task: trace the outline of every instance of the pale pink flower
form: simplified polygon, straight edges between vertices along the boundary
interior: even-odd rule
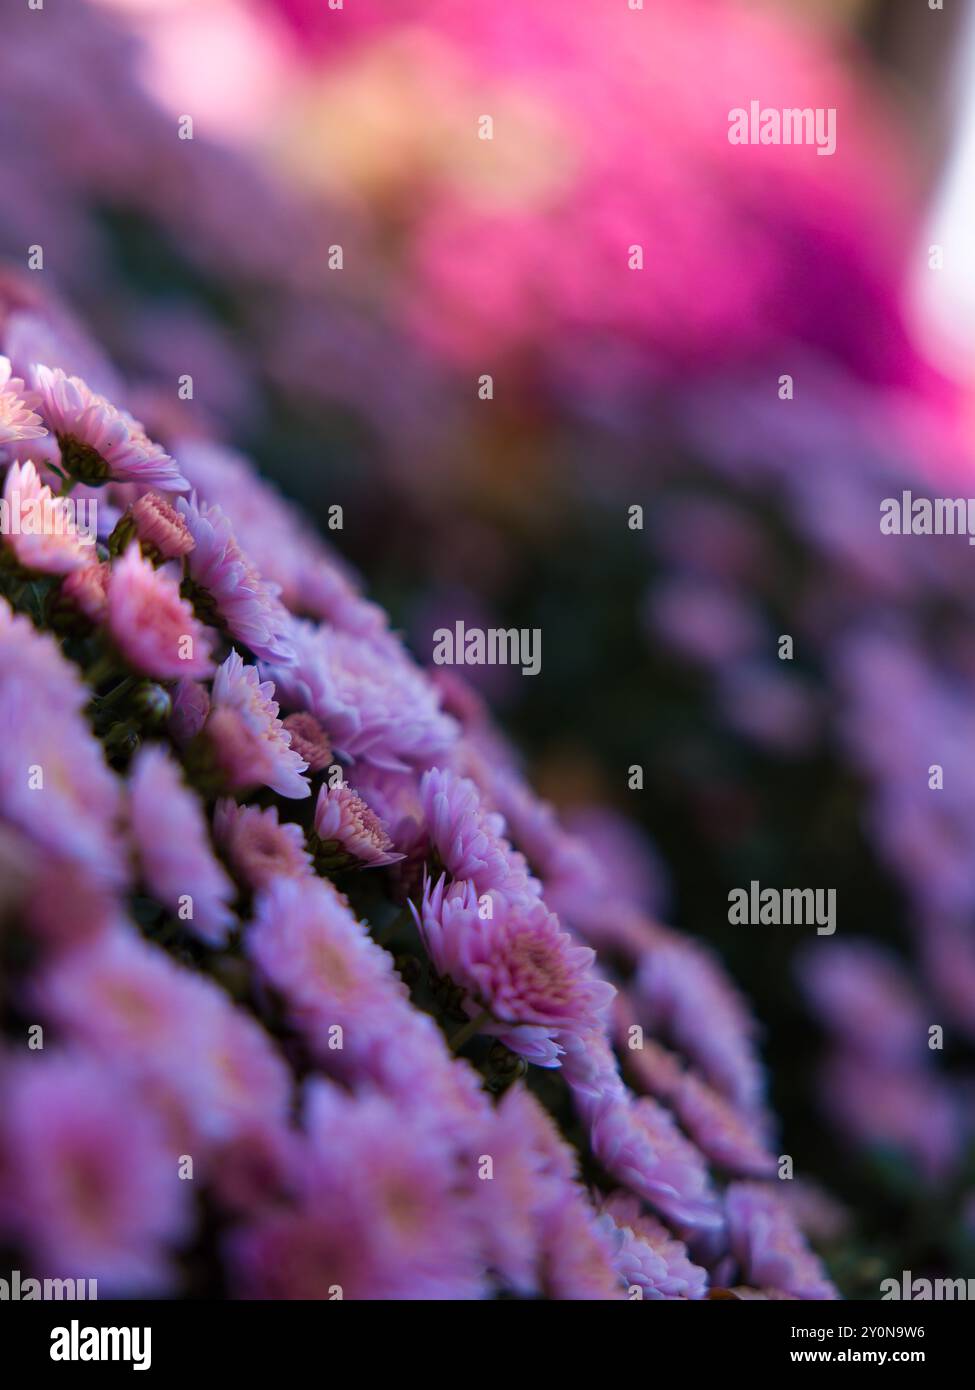
[[[314,826],[325,857],[337,854],[341,857],[349,856],[368,867],[386,866],[404,858],[403,854],[393,851],[390,837],[378,816],[346,782],[333,787],[322,785],[315,810]]]
[[[476,1218],[480,1222],[487,1263],[503,1285],[524,1295],[541,1294],[543,1274],[543,1218],[576,1181],[577,1158],[538,1099],[520,1083],[510,1087],[497,1107],[489,1107],[479,1122],[468,1123],[472,1176],[471,1182]],[[489,1182],[476,1176],[479,1155],[490,1155],[492,1164]]]
[[[246,949],[261,978],[283,998],[288,1017],[321,1059],[342,1067],[357,1067],[360,1055],[372,1042],[378,1022],[397,1018],[406,990],[394,969],[392,957],[375,942],[328,879],[277,879],[256,900],[254,920],[246,936]],[[345,1033],[342,1050],[333,1050],[332,1029],[337,1026]]]
[[[564,1188],[558,1200],[545,1213],[542,1220],[542,1283],[544,1295],[551,1299],[587,1301],[622,1299],[625,1293],[615,1267],[616,1242],[613,1231],[599,1219],[582,1189],[574,1185]]]
[[[202,731],[210,710],[210,699],[208,689],[203,683],[187,679],[182,679],[176,684],[173,694],[172,712],[169,723],[169,731],[174,740],[181,745],[187,744]]]
[[[312,859],[306,848],[304,835],[300,826],[289,822],[279,823],[277,807],[240,806],[229,797],[218,802],[214,817],[214,831],[216,839],[233,870],[251,889],[258,890],[265,887],[276,877],[303,878],[313,874]]]
[[[91,623],[101,624],[108,612],[108,585],[110,574],[110,567],[107,563],[94,561],[70,573],[62,583],[61,597],[70,601]]]
[[[424,773],[420,786],[420,796],[431,844],[450,878],[471,880],[479,895],[497,887],[509,894],[522,893],[539,896],[542,887],[530,874],[523,856],[515,852],[504,836],[505,823],[501,815],[482,809],[480,793],[474,783],[448,769],[435,768]]]
[[[172,1286],[171,1248],[186,1236],[191,1222],[190,1185],[179,1180],[175,1155],[158,1117],[142,1095],[107,1066],[78,1053],[46,1052],[24,1056],[7,1068],[2,1089],[5,1184],[16,1232],[36,1266],[52,1277],[87,1277],[99,1280],[100,1292],[159,1293]]]
[[[297,712],[288,715],[282,723],[291,735],[292,748],[306,761],[310,773],[314,774],[322,771],[333,763],[333,754],[330,741],[327,734],[315,716],[307,712]]]
[[[119,1070],[156,1104],[176,1142],[199,1141],[222,1143],[262,1122],[278,1123],[286,1117],[291,1083],[285,1065],[265,1032],[249,1013],[232,1004],[225,992],[206,976],[178,965],[167,952],[143,939],[126,924],[113,926],[91,942],[59,955],[35,982],[29,996],[31,1007],[56,1023],[60,1033]]]
[[[730,1185],[725,1199],[731,1249],[738,1263],[742,1277],[756,1287],[774,1289],[801,1299],[828,1300],[838,1298],[837,1290],[826,1277],[822,1264],[811,1250],[785,1204],[771,1186],[753,1182],[741,1182]]]
[[[11,733],[0,741],[0,818],[15,826],[50,855],[85,865],[92,875],[107,885],[124,879],[123,844],[117,830],[121,805],[121,784],[107,766],[102,751],[81,711],[90,696],[75,667],[63,658],[54,640],[38,633],[26,617],[12,615],[5,601],[0,600],[0,726]]]
[[[435,884],[427,880],[420,912],[413,910],[426,948],[438,973],[466,992],[464,1007],[471,1019],[488,1012],[480,1031],[498,1036],[509,1048],[542,1066],[559,1067],[563,1035],[581,1034],[599,1026],[615,990],[593,974],[594,951],[575,944],[540,899],[508,897],[498,890],[479,896],[471,882],[459,882],[448,888],[444,876]]]
[[[278,596],[278,585],[264,581],[238,544],[229,520],[220,507],[193,499],[179,498],[177,507],[193,543],[187,559],[188,574],[193,585],[202,592],[200,603],[214,608],[216,618],[259,659],[286,663],[293,659],[293,650],[287,637],[289,616]]]
[[[207,677],[215,670],[211,659],[212,633],[197,620],[189,603],[181,596],[178,583],[165,569],[158,570],[142,556],[138,544],[134,542],[112,567],[108,587],[108,627],[114,641],[125,660],[138,671],[161,680]]]
[[[149,552],[163,560],[174,559],[187,554],[193,549],[194,541],[184,519],[168,500],[154,492],[146,492],[132,506],[129,513],[135,528],[143,553]]]
[[[29,460],[21,464],[15,461],[7,472],[3,495],[6,514],[3,538],[25,569],[41,573],[66,574],[90,565],[94,556],[94,546],[79,536],[72,502],[66,498],[56,497],[48,486],[42,483],[33,462]]]
[[[617,1181],[682,1229],[712,1232],[720,1228],[722,1219],[717,1197],[710,1181],[705,1157],[681,1132],[671,1114],[650,1098],[635,1100],[625,1092],[617,1096],[607,1095],[591,1114],[590,1141],[598,1161]]]
[[[212,686],[210,711],[204,728],[230,790],[241,791],[265,784],[283,796],[300,799],[310,795],[310,786],[304,774],[307,764],[291,747],[291,736],[278,718],[278,706],[274,698],[274,684],[270,681],[261,682],[255,665],[245,665],[239,653],[233,651],[217,670]]]
[[[654,1300],[701,1299],[707,1295],[708,1277],[706,1270],[691,1261],[684,1243],[678,1240],[659,1221],[643,1213],[639,1200],[623,1192],[616,1192],[603,1202],[602,1211],[609,1216],[623,1238],[615,1257],[615,1266],[623,1282],[630,1288],[639,1287],[642,1298]]]
[[[162,448],[150,440],[139,422],[91,389],[78,377],[68,376],[62,369],[36,365],[32,371],[32,387],[39,413],[57,439],[65,472],[86,483],[101,484],[110,480],[148,484],[166,491],[185,491],[188,487],[176,464]]]
[[[12,376],[11,362],[6,356],[0,356],[0,446],[41,437],[47,433],[39,416],[33,412],[25,399],[25,385],[23,381]]]
[[[223,945],[234,918],[229,906],[237,894],[233,884],[212,853],[204,811],[195,794],[183,783],[178,767],[160,745],[145,745],[136,756],[130,778],[131,820],[145,879],[152,894],[171,910],[178,913],[188,929],[210,945]]]
[[[387,770],[402,771],[429,766],[445,753],[457,735],[457,724],[442,712],[435,689],[393,636],[364,637],[294,619],[288,633],[296,655],[295,664],[269,665],[264,672],[275,680],[284,707],[311,711],[324,725],[338,754],[350,761],[363,761]]]

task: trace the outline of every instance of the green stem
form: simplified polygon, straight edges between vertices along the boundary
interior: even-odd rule
[[[456,1053],[491,1019],[490,1009],[485,1008],[478,1014],[459,1029],[449,1041],[450,1052]]]
[[[123,679],[104,696],[98,699],[98,708],[99,714],[113,704],[130,690],[136,683],[136,677],[129,676]]]

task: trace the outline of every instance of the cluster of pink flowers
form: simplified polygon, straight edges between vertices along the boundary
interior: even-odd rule
[[[53,322],[43,361],[22,381],[3,377],[7,477],[36,477],[56,500],[87,486],[101,499],[99,539],[79,560],[74,535],[31,550],[0,539],[0,718],[11,734],[0,747],[0,854],[14,865],[0,903],[12,964],[3,1004],[5,1066],[0,1091],[0,1221],[26,1266],[50,1275],[98,1277],[107,1293],[190,1292],[180,1255],[201,1236],[201,1208],[222,1234],[214,1251],[228,1293],[263,1297],[476,1298],[500,1293],[561,1298],[703,1298],[718,1281],[796,1298],[829,1296],[831,1288],[771,1181],[770,1128],[748,1012],[710,956],[644,917],[584,837],[570,835],[520,776],[514,755],[463,686],[426,675],[333,554],[239,458],[202,443],[157,445],[126,415],[61,368]],[[282,548],[245,549],[265,509]],[[193,488],[174,508],[165,491]]]

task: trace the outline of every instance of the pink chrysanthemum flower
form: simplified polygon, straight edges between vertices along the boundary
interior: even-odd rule
[[[725,1199],[730,1245],[745,1280],[751,1285],[773,1289],[800,1299],[829,1300],[838,1296],[835,1288],[825,1276],[821,1263],[809,1248],[786,1206],[770,1186],[752,1182],[740,1182],[729,1186]]]
[[[172,699],[172,710],[168,726],[170,734],[177,744],[184,746],[200,734],[203,729],[210,711],[210,694],[205,684],[187,679],[180,679],[174,689]]]
[[[143,553],[151,553],[163,560],[176,559],[189,553],[194,548],[194,541],[184,518],[164,497],[152,492],[146,492],[132,506],[129,513]]]
[[[616,1192],[603,1202],[602,1211],[608,1215],[623,1238],[615,1256],[615,1266],[624,1284],[629,1288],[639,1287],[643,1299],[659,1300],[700,1299],[706,1297],[708,1286],[707,1271],[690,1261],[685,1244],[674,1237],[660,1222],[642,1212],[640,1202],[626,1193]]]
[[[230,798],[218,802],[214,816],[214,832],[217,841],[235,873],[253,890],[265,888],[276,878],[303,878],[314,874],[312,859],[306,848],[304,835],[300,825],[279,821],[277,807],[240,806]]]
[[[444,876],[436,884],[427,880],[420,913],[413,910],[426,948],[438,972],[466,993],[464,1009],[472,1019],[486,1012],[481,1031],[497,1036],[512,1050],[544,1067],[559,1066],[562,1035],[581,1034],[598,1027],[615,991],[612,986],[596,978],[591,968],[596,954],[589,948],[575,945],[540,899],[508,897],[497,890],[479,897],[472,883],[462,881],[448,888]]]
[[[435,768],[424,773],[420,786],[420,796],[431,844],[451,879],[470,879],[479,895],[499,887],[509,894],[518,893],[540,895],[541,885],[529,875],[524,857],[515,852],[504,836],[504,821],[500,814],[482,811],[479,792],[473,782],[452,772]]]
[[[290,735],[278,718],[278,705],[274,699],[275,687],[272,681],[261,682],[255,665],[245,665],[239,653],[234,650],[217,670],[211,692],[211,706],[205,730],[230,791],[242,791],[265,784],[284,797],[300,799],[310,795],[310,786],[304,775],[306,763],[291,746]]]
[[[99,1281],[99,1293],[159,1293],[171,1286],[169,1248],[185,1236],[191,1220],[188,1184],[179,1181],[175,1156],[157,1120],[137,1090],[125,1084],[110,1067],[73,1053],[42,1053],[9,1065],[3,1085],[5,1179],[16,1186],[8,1195],[17,1234],[45,1275],[75,1277],[81,1274]]]
[[[620,1076],[618,1063],[604,1031],[566,1038],[565,1074],[578,1112],[589,1130],[591,1148],[602,1165],[621,1185],[644,1200],[680,1227],[706,1232],[717,1232],[723,1223],[717,1197],[711,1185],[704,1156],[680,1131],[670,1114],[650,1098],[635,1099]]]
[[[19,829],[48,854],[84,865],[103,884],[117,883],[125,877],[117,822],[121,806],[121,785],[105,763],[101,749],[80,711],[89,696],[75,669],[60,654],[54,641],[37,633],[27,618],[11,616],[6,603],[0,600],[0,726],[16,734],[0,740],[0,818]]]
[[[374,942],[365,928],[356,919],[345,900],[327,880],[312,878],[305,880],[276,879],[257,900],[254,920],[246,936],[247,951],[261,977],[284,999],[289,1018],[323,1060],[349,1064],[357,1050],[368,1042],[375,1020],[384,1018],[405,997],[405,988],[394,971],[392,957]],[[346,1035],[342,1050],[331,1050],[331,1029],[338,1025]]]
[[[395,848],[403,852],[411,862],[415,861],[422,866],[429,853],[429,842],[419,790],[419,781],[414,773],[389,772],[364,764],[356,770],[356,787],[362,797],[376,812],[386,827]]]
[[[12,376],[11,362],[6,356],[0,356],[0,447],[17,442],[40,438],[47,433],[39,416],[33,412],[25,399],[25,385],[23,381]]]
[[[385,1266],[387,1297],[468,1298],[482,1292],[483,1274],[470,1205],[458,1182],[457,1162],[453,1146],[423,1113],[409,1114],[388,1098],[368,1093],[354,1096],[331,1083],[316,1079],[307,1084],[305,1120],[310,1149],[303,1190],[313,1206],[324,1201],[341,1205],[360,1220],[364,1239],[374,1252],[377,1264]],[[388,1143],[390,1132],[395,1132],[396,1143]]]
[[[655,1033],[665,1035],[696,1064],[709,1082],[742,1109],[755,1109],[760,1103],[765,1083],[753,1046],[755,1023],[737,990],[730,985],[708,951],[661,928],[655,928],[655,945],[643,953],[633,991],[644,1025]]]
[[[126,662],[143,674],[162,680],[208,677],[215,668],[211,658],[212,634],[196,618],[190,605],[180,594],[178,583],[165,569],[158,570],[142,556],[138,544],[134,542],[113,565],[109,576],[107,622],[112,638]]]
[[[235,537],[264,579],[280,587],[282,601],[291,611],[315,617],[343,630],[364,635],[382,633],[388,625],[384,610],[361,595],[343,560],[306,524],[303,517],[241,455],[211,440],[189,439],[180,442],[177,450],[181,465],[200,499],[217,504],[233,517]]]
[[[381,1096],[348,1094],[318,1079],[308,1086],[306,1108],[308,1137],[292,1159],[289,1184],[294,1194],[291,1202],[270,1207],[238,1226],[227,1244],[228,1267],[240,1296],[281,1299],[466,1299],[483,1295],[485,1281],[470,1204],[460,1189],[453,1151],[420,1115],[412,1116]]]
[[[692,1070],[687,1070],[680,1057],[652,1039],[641,1035],[638,1046],[632,1045],[632,1006],[622,990],[614,1003],[614,1030],[627,1073],[638,1090],[666,1103],[674,1112],[684,1130],[710,1161],[738,1177],[770,1177],[776,1174],[777,1161],[769,1146],[768,1123],[760,1112],[739,1109]]]
[[[617,1097],[609,1096],[594,1110],[589,1134],[593,1150],[605,1169],[619,1182],[681,1228],[713,1232],[721,1226],[721,1214],[703,1155],[681,1132],[670,1113],[648,1097],[637,1100],[626,1094]]]
[[[30,991],[31,1006],[56,1023],[61,1033],[115,1066],[156,1103],[175,1139],[223,1142],[262,1120],[284,1119],[291,1089],[285,1065],[261,1027],[208,978],[178,966],[166,952],[142,939],[126,925],[116,925],[88,944],[57,957]]]
[[[326,860],[332,857],[350,857],[367,867],[377,867],[391,864],[403,859],[403,855],[394,851],[388,833],[377,815],[349,785],[343,782],[334,787],[322,786],[316,804],[314,822],[315,832],[321,844],[321,853]]]
[[[292,1081],[289,1069],[266,1031],[249,1012],[231,1003],[223,991],[207,980],[205,994],[201,1001],[201,1036],[195,1066],[200,1073],[201,1091],[205,1089],[205,1102],[196,1115],[197,1128],[206,1139],[224,1143],[257,1127],[282,1123],[287,1119],[291,1101]]]
[[[234,918],[229,906],[236,895],[235,887],[210,850],[205,814],[194,793],[183,783],[178,768],[161,746],[146,745],[137,754],[130,777],[130,799],[132,826],[145,880],[153,895],[186,923],[187,929],[211,945],[223,945]]]
[[[542,1293],[542,1234],[545,1215],[577,1181],[575,1152],[564,1142],[540,1102],[523,1085],[515,1084],[507,1091],[497,1108],[489,1107],[479,1123],[469,1124],[465,1139],[473,1155],[489,1154],[492,1160],[491,1181],[474,1178],[471,1185],[487,1263],[503,1286],[525,1295]]]
[[[214,621],[222,622],[232,635],[260,659],[287,664],[293,657],[293,650],[287,636],[289,615],[278,597],[278,586],[264,581],[237,543],[231,523],[219,506],[198,502],[195,497],[178,499],[178,509],[193,542],[187,561],[189,577],[197,595],[197,607],[214,610]]]
[[[48,708],[50,712],[81,712],[90,697],[90,691],[84,684],[76,667],[65,658],[57,641],[49,634],[40,633],[26,616],[13,611],[6,599],[0,597],[0,672],[4,685],[14,682],[22,683],[34,692],[37,702]]]
[[[341,757],[354,761],[360,759],[386,770],[401,771],[429,766],[443,754],[456,737],[457,725],[440,710],[437,694],[394,637],[366,638],[294,620],[289,631],[296,654],[295,665],[269,668],[266,673],[275,680],[283,706],[311,711],[323,723]]]
[[[108,586],[110,575],[110,566],[106,563],[94,561],[70,573],[62,583],[61,596],[72,604],[92,623],[99,624],[106,619],[108,608]]]
[[[585,1301],[623,1299],[625,1293],[615,1267],[616,1237],[597,1216],[582,1189],[572,1186],[563,1189],[559,1199],[545,1213],[542,1224],[543,1266],[542,1284],[544,1296],[555,1299]]]
[[[358,1223],[334,1204],[319,1204],[310,1208],[278,1205],[239,1224],[231,1233],[225,1244],[225,1262],[236,1296],[245,1299],[287,1300],[374,1299],[383,1277],[383,1267],[374,1263]]]
[[[320,772],[333,763],[333,754],[330,741],[327,734],[317,719],[306,711],[289,714],[282,722],[290,734],[292,747],[308,763],[308,769],[311,774]]]
[[[33,462],[29,460],[21,464],[15,461],[7,472],[3,494],[5,517],[2,538],[25,569],[41,573],[66,574],[90,565],[94,555],[93,544],[79,536],[72,502],[66,498],[56,497],[48,486],[42,483]]]
[[[777,1159],[770,1149],[760,1119],[751,1113],[738,1111],[725,1097],[692,1071],[685,1071],[677,1058],[646,1038],[641,1048],[627,1053],[627,1060],[638,1082],[642,1081],[654,1096],[667,1102],[687,1134],[708,1158],[719,1167],[739,1177],[772,1177],[776,1174]]]
[[[31,384],[40,415],[57,439],[65,471],[82,482],[98,485],[110,481],[146,484],[167,491],[184,491],[189,487],[173,459],[148,438],[140,423],[88,387],[79,377],[68,376],[62,369],[38,365],[33,368]]]

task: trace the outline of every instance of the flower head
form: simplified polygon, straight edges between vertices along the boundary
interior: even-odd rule
[[[509,894],[521,892],[537,896],[542,889],[530,875],[523,857],[517,854],[503,836],[504,822],[500,815],[484,811],[476,785],[467,778],[458,777],[453,771],[434,768],[424,773],[420,786],[420,795],[431,844],[451,878],[470,880],[479,894],[499,887]]]
[[[367,867],[376,867],[392,864],[404,858],[403,854],[394,851],[388,833],[377,815],[347,783],[342,782],[334,787],[324,785],[320,790],[315,810],[314,827],[325,856],[334,855],[347,856]]]
[[[6,1194],[18,1234],[37,1265],[53,1276],[97,1278],[104,1291],[162,1292],[171,1284],[170,1248],[185,1235],[191,1214],[187,1184],[179,1182],[174,1157],[158,1120],[137,1091],[106,1066],[78,1053],[44,1053],[8,1066],[2,1090],[4,1122],[4,1170],[14,1190]]]
[[[825,1276],[821,1263],[809,1248],[788,1209],[771,1187],[755,1182],[738,1182],[729,1187],[725,1200],[731,1250],[738,1262],[743,1278],[751,1285],[770,1288],[803,1299],[827,1300],[837,1298],[836,1290]]]
[[[456,724],[440,710],[436,692],[393,637],[363,637],[294,620],[289,631],[297,657],[293,666],[269,667],[285,707],[311,711],[325,727],[338,754],[352,761],[361,759],[378,767],[398,772],[428,766],[444,753],[456,736]]]
[[[660,928],[654,930],[654,944],[642,956],[634,992],[646,1027],[669,1037],[697,1066],[710,1083],[743,1109],[753,1109],[759,1104],[764,1087],[762,1074],[752,1045],[756,1025],[741,997],[729,984],[709,953],[700,947]]]
[[[690,1260],[685,1244],[678,1240],[659,1221],[643,1213],[639,1200],[623,1192],[616,1192],[604,1201],[602,1209],[623,1237],[615,1257],[615,1265],[622,1280],[629,1288],[640,1287],[642,1298],[655,1300],[672,1299],[700,1299],[706,1296],[708,1285],[707,1271]]]
[[[173,691],[172,708],[169,723],[169,732],[178,745],[184,746],[192,741],[203,729],[210,710],[210,696],[206,685],[200,682],[184,678],[178,681]]]
[[[710,1183],[706,1161],[700,1151],[682,1134],[670,1112],[649,1098],[634,1099],[626,1093],[608,1095],[593,1109],[589,1135],[593,1151],[606,1170],[621,1184],[683,1230],[716,1231],[722,1222],[717,1196]]]
[[[807,949],[800,961],[801,982],[818,1016],[831,1033],[857,1052],[891,1064],[908,1063],[924,1057],[927,1049],[927,1028],[922,1002],[908,975],[894,954],[869,941],[829,942],[829,950]]]
[[[145,879],[153,895],[179,916],[193,933],[214,946],[224,942],[234,917],[228,906],[236,895],[234,886],[210,849],[206,818],[194,793],[184,785],[177,766],[161,746],[145,745],[134,761],[130,782],[130,798],[132,825]]]
[[[118,830],[122,785],[106,765],[101,748],[80,711],[89,695],[74,667],[64,659],[50,637],[37,633],[27,618],[12,615],[6,603],[0,599],[0,725],[16,734],[0,740],[0,816],[51,856],[82,864],[104,884],[117,884],[124,878],[123,845]]]
[[[482,1291],[483,1277],[471,1208],[459,1188],[455,1157],[440,1135],[381,1096],[347,1094],[319,1079],[309,1085],[306,1105],[308,1138],[293,1164],[292,1181],[297,1190],[294,1204],[271,1210],[239,1228],[229,1245],[230,1266],[245,1297],[304,1299],[456,1299],[477,1297]]]
[[[10,360],[0,354],[0,446],[41,437],[47,433],[39,416],[33,412],[25,399],[25,383],[11,375],[12,370]]]
[[[8,470],[4,485],[3,502],[8,521],[3,528],[4,538],[23,567],[39,573],[67,574],[90,565],[93,558],[93,546],[79,535],[71,500],[54,495],[49,487],[41,482],[33,462],[29,460],[21,464],[15,461]]]
[[[192,542],[187,561],[189,577],[199,596],[196,604],[206,610],[213,609],[214,620],[224,624],[232,636],[248,647],[257,658],[272,662],[288,663],[294,654],[287,636],[289,617],[279,598],[277,586],[264,581],[237,543],[230,521],[219,506],[199,502],[194,499],[179,498],[176,505]]]
[[[293,823],[279,821],[277,807],[241,806],[228,797],[217,804],[214,819],[214,834],[234,872],[251,888],[257,890],[267,887],[276,878],[304,878],[313,874],[312,859],[305,846],[305,839],[301,827]]]
[[[108,586],[110,575],[110,566],[103,562],[93,561],[66,576],[61,589],[61,597],[69,602],[92,623],[101,624],[107,616],[108,604]]]
[[[241,791],[265,784],[285,797],[302,798],[310,796],[310,787],[304,774],[307,765],[291,746],[291,736],[278,718],[278,706],[274,698],[274,685],[270,680],[261,683],[256,666],[245,665],[238,652],[233,651],[218,669],[212,685],[210,710],[205,726],[205,731],[230,790]]]
[[[131,507],[129,513],[143,552],[163,560],[175,559],[187,554],[193,549],[194,541],[185,520],[169,501],[155,492],[145,492]]]
[[[204,1154],[210,1142],[221,1143],[262,1121],[271,1123],[284,1119],[289,1097],[289,1081],[285,1066],[264,1030],[207,977],[179,966],[164,950],[145,941],[126,924],[116,923],[93,940],[59,956],[35,982],[29,996],[32,1007],[57,1024],[59,1031],[124,1074],[156,1106],[175,1142],[198,1141]]]
[[[486,1010],[490,1016],[481,1029],[498,1037],[512,1050],[543,1066],[558,1066],[563,1034],[579,1034],[598,1026],[615,992],[612,986],[598,979],[590,969],[596,955],[591,949],[575,945],[539,898],[509,898],[498,890],[479,897],[473,884],[463,881],[448,888],[443,877],[437,884],[427,880],[420,913],[414,911],[424,943],[438,972],[466,993],[465,1010],[473,1018]]]
[[[305,711],[288,714],[282,723],[291,736],[291,747],[307,762],[309,773],[319,773],[332,764],[333,754],[328,736],[315,716]]]
[[[383,1019],[403,996],[404,987],[394,971],[392,957],[378,946],[350,910],[347,903],[326,879],[275,879],[257,900],[254,921],[247,934],[247,951],[262,979],[283,997],[289,1017],[323,1060],[354,1066],[356,1054],[369,1043],[377,1019]],[[344,1034],[342,1051],[330,1049],[330,1029],[339,1026]]]
[[[196,618],[190,605],[180,594],[178,583],[165,569],[158,570],[142,555],[136,542],[112,566],[108,580],[107,623],[114,642],[127,662],[141,673],[163,680],[207,677],[215,670],[211,658],[212,634]]]
[[[36,365],[32,372],[32,385],[39,413],[57,439],[64,468],[73,477],[83,482],[96,485],[111,481],[147,484],[162,490],[183,491],[189,487],[173,459],[149,439],[140,423],[92,390],[80,378],[67,375],[62,369]]]

